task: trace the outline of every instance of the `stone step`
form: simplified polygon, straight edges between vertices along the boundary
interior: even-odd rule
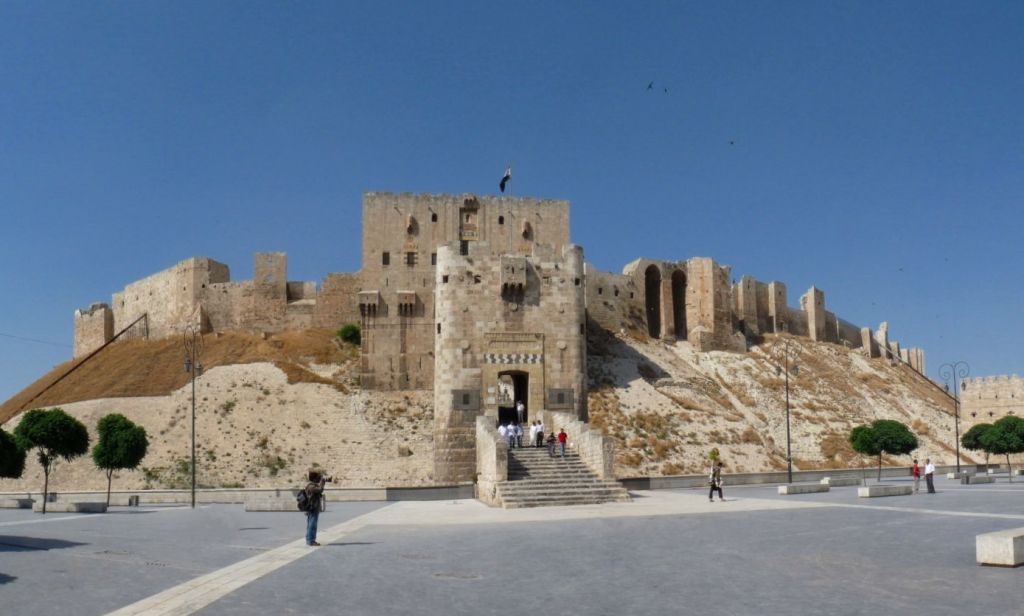
[[[523,468],[518,468],[512,467],[507,470],[509,474],[560,474],[568,473],[575,474],[595,474],[588,468],[566,466],[562,467],[545,467]]]
[[[622,497],[627,497],[629,494],[622,490],[608,489],[580,489],[576,490],[555,490],[531,492],[516,492],[512,493],[500,492],[503,502],[518,501],[541,500],[586,497],[603,498],[607,500],[618,500]]]
[[[592,504],[601,504],[609,502],[624,502],[628,500],[628,494],[623,498],[610,498],[586,496],[584,497],[558,497],[539,499],[510,499],[504,502],[504,508],[520,508],[546,506],[562,506]]]

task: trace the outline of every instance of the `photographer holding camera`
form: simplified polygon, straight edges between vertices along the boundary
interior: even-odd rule
[[[308,478],[309,482],[304,489],[309,503],[306,512],[307,517],[306,544],[310,546],[320,546],[316,539],[319,514],[323,509],[323,494],[325,483],[331,479],[324,476],[320,471],[313,469],[308,472]]]

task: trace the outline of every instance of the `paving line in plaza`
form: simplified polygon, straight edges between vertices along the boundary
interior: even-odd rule
[[[144,615],[148,616],[181,615],[192,614],[235,590],[309,554],[316,550],[305,545],[304,539],[300,539],[199,577],[109,613],[108,616]],[[320,532],[319,537],[324,544],[338,540],[346,534],[370,524],[372,515],[393,505],[389,505],[375,511],[369,512]]]
[[[1024,520],[1024,514],[1007,514],[942,510],[908,507],[887,506],[873,505],[862,505],[843,503],[827,503],[826,506],[836,507],[886,511],[891,512],[912,513],[961,517],[972,517],[1002,519]]]

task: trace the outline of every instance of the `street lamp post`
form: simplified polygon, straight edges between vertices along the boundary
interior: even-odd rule
[[[196,378],[202,374],[204,368],[200,362],[200,357],[202,350],[202,335],[198,328],[189,324],[184,331],[184,344],[185,354],[184,363],[185,371],[189,373],[192,387],[191,404],[192,408],[191,423],[191,507],[195,509],[196,469],[196,406],[195,383]]]
[[[953,388],[956,448],[957,472],[960,473],[960,439],[959,435],[960,403],[959,395],[966,387],[966,383],[961,381],[968,376],[970,372],[970,368],[968,363],[964,361],[958,361],[944,364],[939,369],[940,376],[945,382],[945,389],[948,394],[950,390],[950,381],[952,381]]]
[[[784,372],[785,376],[786,441],[787,443],[787,471],[788,483],[792,483],[792,466],[791,443],[790,418],[789,381],[789,375],[791,371],[795,376],[799,374],[799,367],[794,361],[791,370],[790,365],[790,339],[786,338],[784,341],[783,352],[783,359],[784,369],[776,366],[776,374],[778,375]]]

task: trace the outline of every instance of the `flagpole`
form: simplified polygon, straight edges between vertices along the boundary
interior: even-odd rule
[[[508,250],[509,254],[513,254],[512,243],[513,245],[513,225],[514,227],[511,202],[508,203],[509,219],[509,241]],[[508,195],[511,200],[512,195],[511,176],[511,163],[508,167],[510,177],[508,183]]]

